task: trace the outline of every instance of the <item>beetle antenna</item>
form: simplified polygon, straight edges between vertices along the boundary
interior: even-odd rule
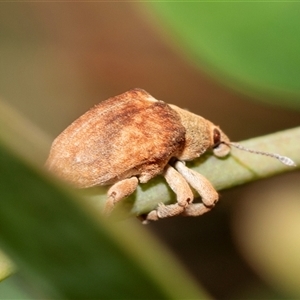
[[[242,150],[252,153],[259,154],[272,157],[277,159],[283,163],[284,164],[288,166],[296,166],[295,162],[289,158],[288,157],[279,155],[280,154],[266,152],[249,149],[237,143],[230,142],[229,145],[239,149]]]

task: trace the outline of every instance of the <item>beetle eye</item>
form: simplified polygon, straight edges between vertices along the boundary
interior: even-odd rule
[[[213,132],[213,148],[215,148],[219,146],[221,142],[221,134],[219,130],[215,128]]]

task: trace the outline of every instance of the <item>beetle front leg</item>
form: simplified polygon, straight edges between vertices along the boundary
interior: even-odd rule
[[[105,215],[109,215],[113,209],[116,203],[128,196],[132,194],[136,189],[138,185],[138,181],[137,177],[133,177],[125,179],[124,179],[116,183],[112,186],[110,188],[107,193],[108,198],[107,198],[104,209],[104,213]]]
[[[175,167],[178,171],[193,188],[198,192],[202,199],[203,204],[202,205],[194,204],[194,211],[198,206],[199,214],[199,215],[205,212],[210,210],[215,204],[218,200],[219,197],[217,192],[209,181],[202,175],[201,174],[186,167],[184,163],[180,161],[177,161],[174,165]],[[187,211],[192,209],[193,208],[189,208]],[[204,210],[206,206],[207,210]]]
[[[163,175],[171,188],[177,196],[177,204],[165,205],[162,203],[160,203],[157,208],[149,213],[146,217],[144,223],[147,223],[147,221],[154,221],[159,219],[173,216],[181,214],[190,203],[192,203],[194,197],[192,192],[185,178],[172,167],[169,165],[167,165],[164,170]]]

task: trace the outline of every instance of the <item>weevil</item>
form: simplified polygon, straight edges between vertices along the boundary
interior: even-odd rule
[[[232,146],[245,150],[274,157],[287,165],[294,165],[293,161],[284,156],[247,149],[237,143],[232,143],[219,127],[202,117],[188,111],[154,98],[143,89],[132,89],[120,95],[111,98],[96,105],[76,120],[68,127],[54,140],[46,164],[48,168],[60,177],[78,188],[88,188],[96,186],[111,185],[108,191],[104,211],[108,215],[117,203],[134,192],[139,183],[145,183],[154,177],[161,174],[177,196],[177,202],[169,205],[160,204],[145,217],[145,222],[178,215],[197,216],[204,214],[213,208],[218,200],[218,194],[210,182],[199,173],[187,168],[185,162],[197,158],[211,148],[215,156],[222,157],[228,155]],[[193,203],[193,193],[190,186],[196,190],[202,199],[202,203]]]

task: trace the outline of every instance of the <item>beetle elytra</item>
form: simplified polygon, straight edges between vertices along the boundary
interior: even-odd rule
[[[142,89],[132,89],[120,95],[108,99],[95,106],[76,120],[59,135],[53,142],[46,165],[53,172],[76,187],[85,188],[102,185],[112,185],[108,190],[105,211],[108,215],[116,203],[133,193],[136,189],[139,183],[145,183],[159,174],[163,175],[172,190],[176,193],[177,199],[176,203],[168,205],[161,204],[146,216],[145,220],[156,220],[180,214],[188,216],[198,216],[210,210],[218,200],[218,194],[209,181],[202,175],[186,167],[184,161],[192,160],[200,156],[210,148],[216,156],[222,157],[229,154],[231,146],[252,152],[272,156],[289,165],[295,164],[289,158],[278,155],[246,149],[242,146],[231,142],[218,126],[200,116],[175,106],[156,99]],[[193,195],[190,185],[198,192],[202,199],[202,203],[193,203]]]

